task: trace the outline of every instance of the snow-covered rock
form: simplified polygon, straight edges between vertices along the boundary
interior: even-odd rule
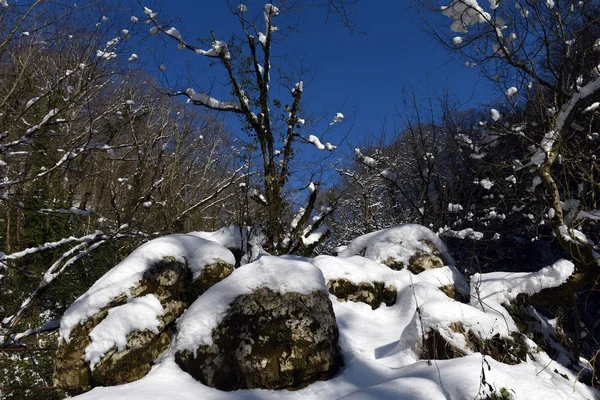
[[[348,257],[356,255],[360,255],[398,270],[407,267],[412,271],[417,273],[430,269],[455,264],[442,240],[429,229],[421,225],[413,224],[404,224],[398,226],[366,234],[355,239],[342,251],[337,256],[342,257]]]
[[[429,229],[415,225],[404,225],[359,237],[336,257],[320,256],[313,259],[290,255],[277,257],[263,255],[255,262],[241,267],[202,294],[172,326],[175,333],[166,350],[156,358],[151,371],[137,381],[113,387],[98,387],[76,398],[83,400],[207,399],[211,400],[374,399],[398,398],[419,399],[516,398],[545,400],[549,398],[576,399],[598,398],[600,392],[578,381],[582,362],[561,356],[550,358],[539,338],[544,335],[551,348],[567,353],[552,335],[557,326],[533,309],[509,304],[515,299],[561,284],[572,273],[572,265],[562,261],[533,274],[482,274],[471,277],[472,292],[442,243]],[[139,293],[138,302],[115,304],[113,315],[147,305],[148,309],[117,326],[116,335],[108,337],[117,349],[130,328],[145,326],[144,332],[154,335],[156,324],[166,314],[148,293]],[[419,271],[410,268],[411,259],[420,254],[437,256],[443,266]],[[217,233],[198,233],[192,236],[210,237],[223,243],[234,240],[233,230]],[[99,343],[88,350],[91,358],[108,345]],[[394,270],[383,263],[390,261],[410,267]],[[77,325],[70,334],[70,344],[78,340]],[[93,336],[104,337],[105,327],[96,323],[101,328]],[[312,373],[305,369],[307,364],[321,366]],[[395,302],[388,299],[388,291],[396,294]],[[83,321],[83,326],[94,323],[92,317]],[[343,368],[338,364],[340,353],[344,362]],[[272,389],[297,387],[295,391]],[[102,359],[93,369],[101,369]],[[234,391],[218,390],[240,388]]]
[[[156,357],[166,350],[174,333],[173,323],[200,294],[233,271],[234,256],[221,245],[191,235],[171,235],[151,241],[140,247],[101,278],[67,310],[61,322],[61,338],[54,364],[53,380],[56,385],[73,393],[85,391],[96,385],[118,385],[139,379],[148,373]]]
[[[337,373],[343,363],[338,344],[338,330],[333,311],[320,271],[308,262],[266,256],[237,270],[229,277],[211,288],[184,313],[178,323],[178,333],[169,352],[180,367],[205,385],[225,391],[256,388],[271,389],[298,389],[318,380],[329,379]]]
[[[329,292],[341,300],[362,302],[368,304],[375,310],[383,303],[389,307],[396,303],[397,288],[392,284],[394,271],[378,263],[360,256],[354,256],[346,258],[341,258],[329,256],[318,256],[312,261],[323,273],[327,282]]]

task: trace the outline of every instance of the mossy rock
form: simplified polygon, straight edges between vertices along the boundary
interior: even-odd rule
[[[182,369],[207,386],[226,391],[257,388],[270,389],[299,389],[319,380],[331,379],[344,364],[338,345],[338,331],[331,303],[327,295],[319,291],[306,294],[292,293],[278,294],[267,288],[258,288],[251,294],[240,296],[233,302],[226,316],[212,334],[213,344],[209,346],[201,346],[193,352],[183,351],[175,353],[175,360]]]
[[[94,386],[113,386],[135,381],[146,375],[150,371],[153,361],[162,353],[166,350],[171,341],[175,329],[169,329],[162,332],[157,336],[153,333],[148,331],[139,332],[134,332],[128,336],[127,345],[128,350],[118,351],[114,348],[106,354],[94,369],[92,373],[92,378]]]
[[[528,347],[526,345],[524,336],[517,332],[513,332],[510,338],[501,338],[498,334],[489,339],[483,339],[470,330],[466,330],[462,324],[454,323],[449,327],[454,331],[464,335],[467,346],[472,352],[479,352],[490,357],[499,362],[510,365],[514,365],[526,361]],[[450,343],[436,330],[431,330],[426,334],[421,354],[421,359],[438,359],[440,360],[457,358],[465,355],[465,349],[460,349]]]
[[[73,329],[71,333],[69,342],[61,341],[58,346],[53,368],[53,381],[54,385],[66,390],[71,394],[79,394],[92,389],[91,373],[86,362],[84,361],[85,353],[85,349],[91,342],[89,336],[89,332],[105,318],[108,313],[106,310],[95,315]]]
[[[395,304],[397,295],[397,291],[395,287],[391,286],[387,286],[382,282],[363,282],[357,285],[346,279],[334,279],[327,282],[329,292],[341,300],[347,301],[362,302],[370,305],[373,310],[377,308],[384,302],[387,306],[391,306]]]
[[[129,297],[121,295],[95,315],[73,329],[68,343],[64,341],[59,344],[54,364],[53,380],[54,384],[74,394],[85,392],[96,386],[108,386],[124,384],[140,379],[148,373],[155,358],[167,349],[175,330],[175,321],[196,298],[210,287],[233,272],[233,266],[221,261],[205,267],[200,276],[193,280],[191,272],[184,263],[178,262],[174,257],[167,257],[146,271],[140,281],[129,293],[132,298],[153,294],[158,299],[164,309],[163,314],[157,318],[159,322],[158,334],[148,331],[136,331],[129,334],[126,347],[120,351],[115,347],[106,353],[91,371],[85,359],[85,349],[91,342],[88,334],[107,316],[110,309],[126,303]]]
[[[212,286],[224,279],[232,273],[234,269],[234,266],[219,259],[215,264],[205,266],[200,275],[193,282],[192,288],[193,290],[193,301]]]

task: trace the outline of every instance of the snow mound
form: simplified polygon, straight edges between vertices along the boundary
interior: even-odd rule
[[[229,226],[219,229],[220,230],[210,232],[206,231],[202,231],[190,232],[189,235],[193,235],[204,239],[216,242],[227,248],[242,249],[242,233],[246,233],[244,228],[242,228],[232,225]]]
[[[265,287],[277,293],[293,292],[307,294],[317,290],[328,294],[324,279],[320,270],[308,262],[268,256],[264,256],[259,259],[236,270],[227,278],[211,287],[190,306],[178,320],[178,332],[171,348],[172,353],[187,350],[194,352],[201,345],[212,345],[212,331],[217,327],[226,314],[232,302],[239,296],[253,292],[256,288]]]
[[[356,285],[368,282],[382,282],[387,287],[393,287],[400,291],[405,289],[417,283],[427,283],[439,288],[450,285],[456,285],[459,290],[465,293],[469,293],[469,287],[461,274],[453,266],[446,266],[425,271],[416,275],[405,269],[399,271],[390,269],[389,267],[364,257],[357,256],[353,256],[342,258],[324,255],[316,257],[311,261],[322,271],[326,281],[344,279]]]
[[[164,310],[159,300],[152,293],[142,297],[132,299],[127,303],[113,308],[108,312],[108,316],[104,319],[91,331],[89,335],[91,342],[85,349],[85,361],[89,362],[91,371],[109,349],[116,346],[119,351],[123,350],[127,344],[127,335],[132,332],[137,331],[149,330],[157,334],[160,323],[156,317],[161,316]]]
[[[453,265],[454,261],[448,251],[446,246],[440,238],[429,229],[423,226],[415,224],[404,224],[399,226],[378,231],[361,236],[355,239],[343,250],[337,255],[340,257],[348,257],[356,255],[363,255],[367,258],[375,261],[381,263],[385,262],[389,259],[408,265],[411,258],[418,252],[422,252],[428,254],[432,254],[432,249],[425,243],[430,241],[441,254],[446,264]]]
[[[337,256],[320,256],[313,259],[291,256],[277,257],[265,256],[238,269],[202,294],[180,318],[177,324],[178,331],[168,350],[156,360],[155,365],[146,376],[132,383],[113,387],[98,387],[76,398],[82,400],[139,399],[278,400],[307,399],[447,399],[451,400],[497,398],[540,399],[598,399],[600,392],[577,381],[577,374],[552,358],[518,331],[516,324],[502,304],[515,298],[518,293],[531,293],[563,283],[573,272],[572,264],[563,260],[532,274],[476,274],[471,281],[477,288],[467,305],[447,296],[440,288],[451,284],[468,292],[469,287],[453,265],[430,269],[415,275],[407,269],[393,270],[381,263],[391,257],[407,263],[416,252],[432,252],[427,242],[432,243],[450,265],[453,261],[441,240],[427,228],[416,225],[404,225],[359,237]],[[207,387],[180,369],[175,360],[175,353],[186,350],[195,351],[199,346],[212,344],[212,333],[226,315],[232,302],[239,296],[251,293],[261,286],[280,293],[327,291],[326,280],[345,279],[353,283],[380,282],[397,289],[396,304],[374,308],[360,302],[343,302],[330,295],[339,331],[339,344],[345,363],[343,370],[333,379],[317,382],[295,391],[261,390],[257,389],[226,392]],[[515,336],[519,336],[526,353],[514,366],[499,362],[489,355],[478,352],[468,341],[478,339],[485,345],[496,339],[510,347]],[[465,355],[449,360],[425,360],[427,338],[435,334]],[[227,230],[210,235],[222,243],[228,243],[232,235]]]
[[[218,243],[187,234],[178,234],[158,238],[148,242],[141,246],[94,283],[92,287],[75,301],[67,310],[63,316],[59,331],[60,339],[69,342],[70,333],[75,326],[91,317],[119,296],[125,294],[129,296],[129,292],[142,278],[146,271],[167,257],[172,257],[177,261],[185,264],[192,272],[194,278],[198,277],[206,266],[219,262],[224,262],[231,265],[235,265],[235,258],[230,251]]]
[[[572,262],[565,260],[559,260],[553,264],[543,268],[538,271],[526,273],[519,273],[497,272],[481,274],[474,274],[471,279],[471,294],[473,298],[479,298],[484,302],[494,301],[500,304],[507,304],[511,301],[517,298],[518,294],[533,294],[538,293],[544,289],[556,287],[566,282],[573,273],[575,268]]]

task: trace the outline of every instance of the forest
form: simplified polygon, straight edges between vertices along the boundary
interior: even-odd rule
[[[334,103],[324,111],[315,105],[311,74],[319,72],[319,59],[311,68],[287,45],[303,37],[303,20],[325,21],[349,38],[370,34],[356,16],[370,5],[366,0],[283,0],[275,3],[225,0],[234,31],[205,27],[205,37],[190,37],[165,2],[84,0],[75,4],[61,0],[0,1],[0,399],[59,399],[80,394],[82,399],[137,398],[277,398],[436,399],[599,398],[600,336],[600,119],[600,8],[598,0],[410,0],[403,6],[447,61],[473,69],[491,90],[486,104],[457,102],[448,88],[436,87],[421,91],[407,85],[398,95],[393,127],[381,120],[367,132],[353,125],[351,112]],[[301,364],[278,360],[278,372],[254,376],[281,345],[287,353],[307,351]],[[291,310],[287,321],[240,328],[255,313],[258,308]],[[294,341],[299,334],[275,335],[295,325],[328,327],[310,332],[309,351]],[[278,337],[247,365],[241,360],[246,345],[231,342],[245,336],[249,355],[267,333]],[[175,51],[193,60],[184,75],[160,60]],[[131,355],[145,363],[141,374],[126,378],[110,372],[128,369]],[[306,366],[316,359],[327,368],[315,372]],[[295,320],[308,312],[315,323]],[[470,377],[455,376],[457,367]],[[239,349],[230,355],[221,346]]]

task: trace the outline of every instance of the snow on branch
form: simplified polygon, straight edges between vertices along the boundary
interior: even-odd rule
[[[59,110],[58,108],[55,108],[51,110],[45,115],[40,123],[30,128],[26,131],[26,134],[29,135],[38,130],[46,124],[50,119],[51,118],[58,114]]]
[[[93,214],[95,211],[92,209],[85,209],[87,210],[77,208],[72,206],[69,210],[61,208],[59,209],[42,209],[38,210],[38,212],[50,214],[52,213],[59,214],[72,214],[76,215],[87,216]]]
[[[334,145],[332,145],[329,141],[324,144],[321,142],[319,138],[313,135],[310,135],[308,139],[304,139],[306,140],[314,145],[317,149],[321,150],[325,150],[332,151],[338,147]]]
[[[344,117],[344,116],[341,112],[337,112],[332,121],[331,123],[330,121],[330,126],[341,121]]]
[[[477,0],[454,0],[450,5],[441,7],[442,14],[454,20],[450,28],[454,32],[466,32],[469,26],[490,21],[491,17],[489,13],[485,12],[478,4]]]
[[[13,340],[17,342],[26,337],[32,336],[44,332],[57,330],[60,326],[60,319],[53,320],[47,321],[37,328],[33,329],[27,329],[26,331],[18,333],[14,335]]]
[[[6,317],[2,322],[2,328],[8,330],[12,329],[17,325],[25,311],[31,306],[33,300],[53,281],[64,272],[65,269],[90,253],[106,242],[106,237],[100,231],[96,231],[93,235],[88,235],[88,240],[75,246],[63,254],[45,273],[38,286],[22,303],[18,311],[13,315]],[[92,240],[99,240],[86,248]],[[0,339],[3,343],[6,339]],[[15,340],[14,336],[10,339]]]
[[[359,148],[355,148],[355,154],[357,158],[361,163],[367,167],[372,168],[376,168],[377,166],[377,161],[374,159],[370,157],[366,156],[364,156]]]
[[[450,230],[450,229],[446,230],[439,235],[452,238],[463,239],[469,239],[477,241],[482,240],[485,235],[481,232],[476,231],[471,228],[467,228],[459,231]]]
[[[22,250],[22,251],[13,253],[8,255],[0,251],[0,261],[9,260],[13,260],[21,258],[31,254],[50,249],[53,249],[68,243],[75,242],[89,242],[94,240],[98,237],[105,234],[101,231],[97,230],[94,233],[77,238],[72,236],[60,240],[55,242],[48,242],[41,245],[37,247],[33,247]]]
[[[162,32],[174,39],[178,42],[178,49],[181,50],[187,49],[192,51],[199,55],[202,55],[213,58],[221,58],[230,59],[231,56],[226,41],[214,40],[212,43],[211,48],[207,50],[201,49],[190,44],[185,41],[178,29],[174,27],[164,28],[155,23],[155,25],[150,28],[150,33],[155,34]]]
[[[193,88],[189,88],[182,92],[178,92],[173,95],[183,95],[187,96],[190,102],[197,105],[201,105],[208,108],[220,111],[230,111],[242,113],[242,109],[239,103],[231,101],[229,102],[223,102],[216,99],[206,94],[196,92]]]

